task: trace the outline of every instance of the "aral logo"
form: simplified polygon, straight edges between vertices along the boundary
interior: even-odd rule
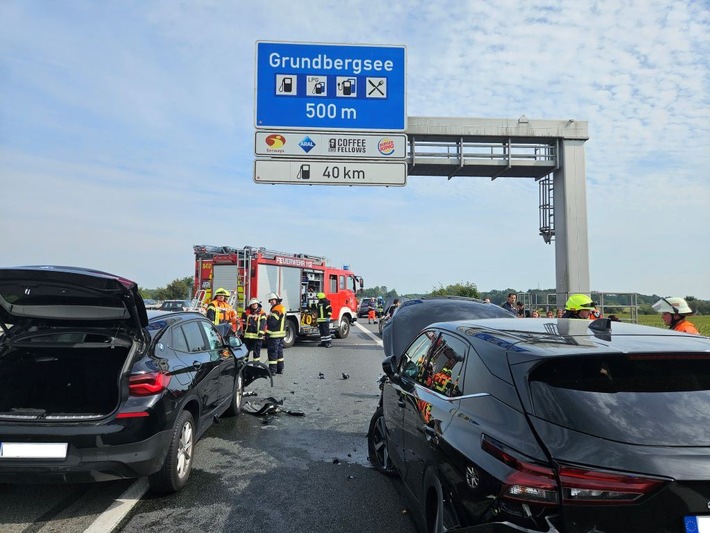
[[[385,137],[380,140],[378,144],[378,149],[380,153],[387,156],[393,154],[395,150],[395,143],[393,139]]]
[[[307,153],[311,151],[315,146],[315,145],[314,141],[307,136],[300,141],[299,146]]]

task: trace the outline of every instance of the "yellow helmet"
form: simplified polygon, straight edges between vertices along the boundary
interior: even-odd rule
[[[569,296],[569,297],[565,305],[565,309],[570,311],[589,310],[591,311],[595,309],[595,304],[590,297],[584,294],[573,294]]]
[[[230,295],[229,291],[226,290],[226,289],[219,287],[215,292],[215,297],[221,295],[227,297]]]
[[[325,293],[321,292],[317,293],[317,298],[320,299],[325,299],[326,297]]]

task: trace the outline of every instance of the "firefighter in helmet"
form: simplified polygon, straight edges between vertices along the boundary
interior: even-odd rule
[[[565,305],[565,311],[562,318],[570,318],[589,319],[592,313],[596,311],[595,304],[590,297],[584,294],[571,294],[569,297]]]
[[[271,307],[266,320],[266,326],[267,351],[269,368],[272,374],[283,374],[284,368],[283,345],[286,329],[286,312],[285,308],[281,303],[282,299],[277,293],[273,292],[266,297]]]
[[[216,325],[224,338],[230,334],[237,334],[238,326],[237,313],[226,300],[230,294],[225,288],[218,288],[215,292],[214,297],[207,308],[206,317]]]
[[[260,303],[257,298],[251,298],[248,303],[248,306],[242,314],[242,321],[244,329],[244,341],[248,351],[252,353],[253,360],[259,362],[260,360],[260,351],[262,347],[266,332],[267,326],[267,316]]]
[[[330,322],[332,314],[332,307],[330,302],[326,297],[325,293],[320,292],[317,294],[318,302],[316,307],[317,311],[317,322],[320,333],[320,341],[319,346],[330,348],[332,346],[330,328]]]
[[[659,313],[660,313],[663,321],[671,330],[694,334],[699,334],[697,328],[685,318],[693,314],[685,299],[678,297],[662,298],[651,307]]]

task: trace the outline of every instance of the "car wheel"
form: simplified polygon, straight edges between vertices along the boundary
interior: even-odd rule
[[[396,476],[397,474],[390,456],[386,439],[386,426],[382,407],[378,407],[371,419],[368,434],[368,453],[369,459],[376,470],[390,476]]]
[[[336,338],[345,339],[349,335],[350,329],[350,321],[348,316],[345,316],[340,319],[339,325],[335,333]]]
[[[174,493],[184,487],[190,475],[193,459],[195,432],[194,419],[189,411],[182,411],[178,417],[173,428],[173,432],[166,458],[160,470],[149,477],[149,485],[153,491],[161,493]]]
[[[235,387],[232,395],[232,399],[229,408],[224,412],[228,416],[238,416],[241,414],[244,390],[244,380],[242,372],[239,371],[235,379]]]

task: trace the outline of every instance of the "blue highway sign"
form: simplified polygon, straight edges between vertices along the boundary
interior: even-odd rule
[[[406,110],[405,75],[406,51],[404,46],[385,46],[291,43],[258,41],[256,55],[256,101],[255,128],[275,129],[390,131],[406,131]]]

